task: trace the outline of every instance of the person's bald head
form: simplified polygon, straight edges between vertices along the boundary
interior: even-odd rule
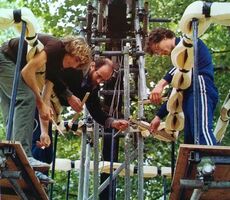
[[[114,65],[112,61],[110,59],[106,58],[100,58],[95,61],[91,63],[89,75],[90,75],[91,83],[95,86],[105,82],[111,78],[113,74],[114,69]]]

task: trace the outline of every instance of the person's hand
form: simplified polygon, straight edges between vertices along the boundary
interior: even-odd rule
[[[49,145],[51,144],[51,141],[49,135],[46,133],[41,133],[40,137],[40,141],[37,141],[37,146],[41,148],[45,148],[50,146]]]
[[[111,127],[121,131],[123,131],[128,128],[129,124],[130,123],[126,120],[114,120],[111,125]]]
[[[158,116],[155,116],[153,120],[151,121],[150,126],[150,132],[152,133],[156,132],[160,124],[161,120]]]
[[[73,95],[71,95],[67,100],[69,104],[72,108],[74,110],[77,112],[81,112],[83,108],[82,105],[82,103],[80,99]]]
[[[47,105],[43,102],[44,103],[42,103],[38,106],[37,107],[39,112],[40,118],[44,120],[48,120],[50,121],[52,120],[53,112],[52,108],[51,107]]]
[[[162,100],[162,93],[164,88],[160,85],[156,85],[156,86],[151,92],[149,98],[152,103],[156,104],[160,104]]]

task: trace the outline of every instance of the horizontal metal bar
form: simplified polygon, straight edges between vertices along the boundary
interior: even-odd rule
[[[126,54],[124,51],[104,51],[102,52],[98,51],[94,51],[95,54],[103,56],[118,56]],[[130,55],[135,56],[144,56],[145,54],[145,52],[143,51],[137,51],[133,52],[129,52]]]
[[[171,22],[172,20],[171,19],[157,18],[151,18],[150,17],[149,22]]]
[[[120,91],[116,90],[101,90],[100,92],[99,90],[99,95],[113,95],[115,92],[117,94],[118,93],[122,94],[120,95],[124,94],[124,90],[118,90]],[[137,94],[137,91],[135,90],[131,90],[130,93],[132,95]]]
[[[220,164],[227,164],[225,165],[230,164],[230,156],[210,156],[211,161],[217,165]]]
[[[107,43],[108,43],[112,41],[115,42],[113,41],[122,42],[135,42],[135,38],[129,38],[131,39],[124,38],[114,39],[110,38],[106,38],[100,37],[102,38],[91,38],[91,42],[93,43],[97,43],[95,42],[100,43],[104,43],[102,42]]]
[[[23,176],[21,176],[21,171],[4,171],[6,170],[0,172],[2,173],[0,174],[1,178],[3,178],[10,179],[8,178],[15,179],[19,179]]]
[[[230,188],[230,181],[211,181],[195,180],[181,179],[180,182],[181,187],[185,188],[200,189],[204,188],[207,189],[211,189],[226,188]]]

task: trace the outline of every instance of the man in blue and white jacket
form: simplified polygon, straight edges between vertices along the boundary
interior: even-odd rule
[[[216,140],[213,134],[213,117],[215,108],[218,101],[218,92],[216,87],[214,83],[214,69],[211,56],[209,51],[206,45],[198,38],[198,66],[199,98],[199,105],[200,121],[199,126],[200,140],[200,144],[209,145],[216,145]],[[170,56],[171,52],[179,42],[181,38],[176,38],[175,33],[170,30],[163,28],[155,28],[150,34],[147,42],[147,46],[146,51],[151,55],[155,54],[160,55],[166,55]],[[194,112],[193,105],[194,99],[192,83],[189,88],[185,89],[183,92],[183,110],[185,119],[184,130],[184,143],[189,144],[194,144]],[[152,103],[159,104],[162,99],[162,93],[165,86],[171,83],[172,79],[174,73],[176,68],[172,67],[166,74],[157,84],[153,90],[152,90],[149,98]],[[166,103],[161,106],[161,107],[154,118],[151,122],[151,131],[155,132],[160,124],[161,119],[167,115]]]

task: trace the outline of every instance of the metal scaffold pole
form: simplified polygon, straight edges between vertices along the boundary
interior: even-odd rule
[[[9,114],[7,124],[7,129],[6,138],[7,140],[11,140],[12,138],[13,120],[15,108],[17,92],[19,82],[20,70],[22,61],[23,51],[23,44],[26,31],[26,22],[22,21],[22,29],[20,38],[19,42],[19,46],[18,48],[16,65],[15,70],[13,84],[12,91],[12,95],[10,103]]]
[[[124,91],[124,117],[125,119],[129,119],[130,115],[130,90],[129,75],[130,71],[129,66],[129,50],[128,46],[125,46],[124,49]],[[130,140],[131,140],[130,136],[129,127],[125,132],[125,199],[128,200],[130,199],[131,190],[130,171],[130,151],[131,153]]]
[[[98,166],[99,160],[99,124],[95,122],[94,123],[94,190],[93,188],[94,194],[94,200],[98,200],[99,193],[98,189],[99,185],[99,164]]]
[[[140,55],[138,61],[139,73],[139,77],[142,77],[140,78],[139,79],[139,88],[141,88],[140,93],[140,95],[139,95],[142,99],[139,100],[147,99],[146,83],[145,70],[144,68],[145,64],[144,56],[142,55]],[[141,36],[139,32],[140,32],[140,22],[138,16],[136,16],[135,21],[135,28],[136,36],[135,34],[136,42],[136,46],[139,51],[142,52],[142,47]]]
[[[79,174],[78,189],[78,200],[83,200],[84,181],[85,167],[84,167],[86,156],[86,143],[87,137],[86,132],[86,128],[85,126],[83,131],[82,132],[81,147],[81,151],[80,168]]]
[[[84,180],[83,195],[83,200],[87,200],[88,199],[89,187],[89,181],[90,169],[90,165],[91,149],[91,145],[89,140],[87,138],[86,144],[87,142],[86,147],[86,153],[85,168]]]
[[[199,104],[199,99],[198,94],[199,90],[198,77],[198,21],[197,19],[193,19],[192,23],[193,33],[194,54],[194,58],[193,75],[193,85],[194,103],[194,144],[199,144],[200,137],[199,128],[199,108],[198,110]]]
[[[138,198],[139,200],[143,200],[144,198],[144,189],[143,169],[143,161],[144,157],[143,156],[144,142],[141,133],[139,133],[138,136]],[[142,54],[138,59],[139,74],[138,79],[138,99],[142,101],[142,100],[147,99],[146,85],[145,70],[144,68],[145,64],[144,56]],[[136,35],[136,47],[138,51],[142,51],[142,45],[140,31],[140,25],[139,14],[138,12],[142,10],[143,2],[139,1],[138,5],[139,7],[136,11],[135,23],[134,23]],[[144,111],[143,104],[138,104],[138,118],[140,119],[144,117]]]
[[[123,163],[114,171],[113,176],[113,181],[125,167],[125,163]],[[109,185],[109,178],[108,178],[99,186],[98,190],[99,194]],[[130,161],[133,161],[137,155],[137,149],[135,149],[130,155]],[[93,195],[92,195],[87,199],[89,200],[93,200]]]

